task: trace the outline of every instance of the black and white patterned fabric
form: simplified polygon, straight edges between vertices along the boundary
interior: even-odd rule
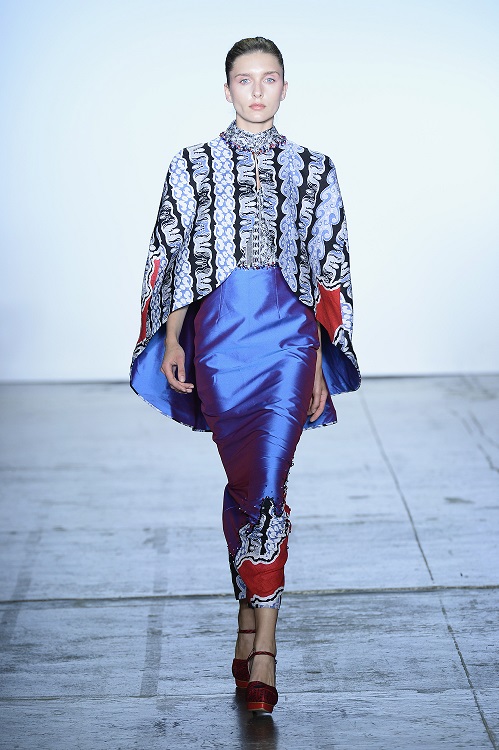
[[[329,157],[289,141],[273,127],[257,135],[242,130],[233,123],[221,135],[208,142],[185,148],[174,156],[167,173],[156,222],[151,237],[142,290],[142,325],[133,360],[141,353],[172,311],[201,299],[221,284],[237,266],[279,265],[288,287],[304,304],[314,309],[317,319],[324,325],[337,352],[333,357],[345,370],[335,392],[357,389],[360,382],[356,357],[352,345],[353,308],[346,218],[334,165]],[[256,168],[259,174],[260,191],[256,183]]]

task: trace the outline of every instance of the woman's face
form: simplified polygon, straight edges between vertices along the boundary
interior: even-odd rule
[[[236,112],[236,123],[238,127],[251,132],[260,132],[272,126],[273,118],[286,94],[288,84],[283,79],[283,71],[276,57],[272,54],[261,52],[254,52],[239,56],[235,61],[229,77],[230,85],[224,84],[226,100],[233,104]]]

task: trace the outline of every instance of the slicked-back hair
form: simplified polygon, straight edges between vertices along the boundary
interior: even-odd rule
[[[230,73],[234,65],[235,61],[239,56],[250,53],[259,52],[268,53],[276,57],[282,70],[283,77],[284,79],[284,66],[282,54],[276,44],[272,40],[257,36],[259,37],[245,38],[235,43],[226,55],[225,67],[227,86],[230,82]]]

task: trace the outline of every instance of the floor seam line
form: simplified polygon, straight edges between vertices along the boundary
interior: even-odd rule
[[[441,608],[447,627],[449,633],[451,637],[465,673],[473,698],[482,722],[494,750],[499,750],[498,746],[496,742],[495,735],[488,723],[483,710],[478,699],[477,692],[472,681],[471,676],[460,648],[455,634],[449,619],[448,613],[442,600],[440,599]]]
[[[149,601],[148,623],[147,627],[145,652],[140,689],[140,698],[153,697],[157,695],[162,653],[162,643],[164,632],[164,615],[166,600],[155,593]],[[154,530],[154,547],[156,551],[156,556],[154,570],[153,593],[166,586],[165,571],[167,566],[160,563],[159,555],[166,554],[167,550],[168,528],[164,527]]]
[[[482,585],[460,585],[450,586],[440,585],[415,587],[391,588],[337,589],[322,589],[290,591],[286,592],[286,597],[309,596],[336,596],[393,595],[416,594],[467,591],[495,591],[499,589],[499,584],[484,584]],[[94,604],[100,604],[111,603],[122,604],[138,602],[148,602],[156,600],[203,599],[233,599],[233,593],[188,593],[186,594],[155,594],[124,597],[104,597],[100,598],[94,597],[83,598],[67,597],[40,599],[0,600],[0,606],[10,606],[36,604]]]

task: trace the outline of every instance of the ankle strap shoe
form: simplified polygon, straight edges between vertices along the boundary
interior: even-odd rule
[[[259,714],[272,713],[274,707],[278,701],[278,693],[276,688],[259,681],[250,681],[247,686],[246,699],[247,709]],[[273,653],[265,651],[253,651],[248,658],[248,661],[257,655],[267,655],[273,657],[276,663],[276,657]]]
[[[236,687],[242,689],[246,689],[248,685],[250,676],[248,665],[248,659],[238,659],[234,658],[232,664],[232,674],[235,680]],[[237,633],[250,634],[257,632],[253,629],[240,629]]]

